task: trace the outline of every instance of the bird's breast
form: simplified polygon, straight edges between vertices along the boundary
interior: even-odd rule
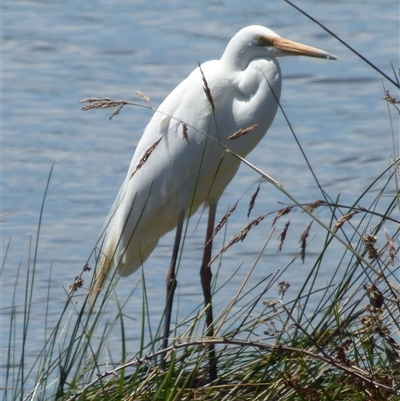
[[[251,61],[246,69],[238,74],[237,81],[237,86],[238,98],[243,101],[249,100],[256,96],[258,97],[258,103],[261,104],[269,99],[272,91],[274,91],[279,99],[281,86],[281,73],[279,64],[276,59],[272,59],[268,60],[260,58],[256,58]]]
[[[281,74],[279,65],[277,60],[253,59],[245,70],[235,74],[228,84],[224,93],[221,89],[221,102],[219,102],[217,96],[215,112],[219,132],[225,132],[224,139],[236,132],[256,125],[258,127],[252,130],[249,134],[237,140],[233,141],[226,140],[225,145],[242,156],[246,156],[259,142],[265,134],[271,125],[276,113],[281,93]]]

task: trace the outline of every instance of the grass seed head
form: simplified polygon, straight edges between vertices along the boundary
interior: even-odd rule
[[[302,234],[299,241],[301,244],[301,257],[303,264],[305,260],[305,255],[306,247],[307,243],[306,240],[309,234],[313,221],[311,221],[304,232]]]
[[[336,223],[333,228],[333,232],[335,233],[342,227],[345,222],[350,220],[354,215],[358,213],[359,212],[352,212],[344,215],[336,221]]]
[[[290,205],[292,206],[288,206],[285,208],[278,210],[277,214],[272,221],[272,222],[271,226],[273,227],[279,219],[281,217],[291,212],[291,210],[297,205]]]
[[[199,68],[202,78],[204,85],[203,89],[208,100],[212,108],[212,109],[214,113],[215,107],[212,96],[211,91],[209,87],[206,79],[200,64],[199,62]]]
[[[363,287],[366,291],[371,305],[376,308],[381,308],[383,304],[384,298],[382,292],[373,284],[369,286],[365,284],[364,283]]]
[[[279,244],[277,252],[281,252],[282,248],[283,248],[283,244],[285,240],[286,236],[290,223],[290,221],[289,221],[285,224],[284,228],[279,235],[278,238],[280,240],[280,244]]]
[[[312,212],[317,208],[326,203],[326,201],[324,200],[317,200],[317,201],[305,205],[305,210],[311,213]]]
[[[234,140],[240,138],[240,137],[245,135],[254,130],[258,125],[256,124],[253,125],[244,129],[240,129],[235,132],[235,133],[231,135],[226,139],[230,140]]]
[[[362,240],[365,246],[365,249],[367,253],[369,259],[375,259],[378,257],[378,253],[377,248],[374,247],[375,242],[376,244],[377,237],[369,234],[366,234],[362,236]]]
[[[162,139],[162,137],[157,140],[157,141],[153,143],[153,145],[148,148],[141,159],[140,160],[134,171],[132,173],[130,177],[130,180],[134,175],[146,162],[152,153],[158,145]]]
[[[259,184],[256,191],[255,192],[252,196],[250,200],[247,216],[248,219],[249,217],[251,212],[254,206],[255,202],[256,199],[260,189],[260,184]]]

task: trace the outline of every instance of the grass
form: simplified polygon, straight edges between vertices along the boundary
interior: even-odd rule
[[[40,306],[44,313],[45,335],[43,347],[37,350],[34,362],[28,367],[26,363],[37,280],[36,263],[42,218],[51,172],[46,186],[36,239],[29,247],[33,251],[26,268],[18,267],[8,323],[10,327],[3,394],[3,400],[210,400],[397,400],[400,396],[400,347],[394,339],[399,334],[400,318],[398,256],[399,244],[398,159],[394,158],[393,162],[375,178],[352,205],[341,204],[340,198],[331,201],[322,189],[323,200],[311,199],[308,204],[301,204],[278,183],[256,167],[250,165],[260,177],[276,186],[292,203],[273,213],[267,212],[256,217],[233,237],[224,239],[224,245],[214,258],[214,294],[216,298],[226,288],[230,288],[231,298],[221,297],[214,323],[214,337],[204,337],[206,309],[200,304],[183,319],[177,312],[170,347],[165,350],[158,349],[162,333],[162,315],[156,325],[152,322],[145,272],[130,295],[142,293],[142,307],[139,344],[136,355],[128,358],[130,345],[127,328],[132,320],[125,310],[129,299],[121,302],[115,294],[116,276],[98,299],[94,308],[90,307],[83,283],[99,256],[95,249],[66,294],[66,302],[55,324],[49,324],[51,270],[45,303]],[[282,275],[293,270],[293,261],[259,279],[254,278],[256,269],[262,262],[262,255],[269,250],[276,252],[269,240],[279,227],[280,250],[284,252],[291,221],[298,219],[304,222],[306,217],[308,221],[298,239],[301,251],[294,257],[304,259],[311,242],[316,241],[312,233],[313,226],[320,226],[325,238],[317,244],[318,252],[295,295]],[[241,286],[233,285],[236,270],[224,282],[219,271],[226,262],[223,255],[232,246],[246,240],[246,235],[264,220],[271,218],[271,232],[251,266],[240,266],[236,269],[248,269]],[[207,349],[213,344],[216,348],[218,363],[218,380],[212,383],[207,382]],[[105,99],[89,99],[89,108],[115,107],[114,117],[128,102]],[[318,276],[327,264],[332,265],[332,258],[336,267],[331,273],[329,281],[322,288]],[[386,91],[385,100],[393,113],[398,114],[399,102]],[[224,236],[224,226],[233,212],[233,207],[221,221],[219,235]],[[160,369],[159,360],[165,351],[169,362],[165,370]],[[257,201],[258,188],[249,201],[249,211]],[[117,344],[120,356],[108,350],[110,343]],[[5,255],[2,271],[8,266]],[[305,213],[293,215],[296,208]],[[24,286],[20,285],[24,270]],[[249,132],[234,133],[243,136]]]

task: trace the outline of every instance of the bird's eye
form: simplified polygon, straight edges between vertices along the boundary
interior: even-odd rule
[[[266,43],[265,37],[261,35],[258,35],[256,38],[258,43],[260,44],[258,45],[265,45]]]
[[[268,47],[269,46],[274,46],[274,37],[266,36],[259,34],[256,38],[257,41],[260,46]]]

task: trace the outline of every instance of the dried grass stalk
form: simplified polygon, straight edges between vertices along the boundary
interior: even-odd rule
[[[138,95],[143,101],[150,104],[150,98],[142,93],[141,91],[135,91],[134,93]]]
[[[188,132],[187,127],[188,126],[184,123],[182,123],[183,129],[183,137],[187,142],[189,145],[189,140],[187,130]]]
[[[367,253],[369,259],[376,259],[378,256],[377,248],[374,246],[376,242],[377,238],[378,237],[368,234],[366,234],[362,236],[362,240],[365,246],[365,249]]]
[[[130,103],[126,101],[120,100],[115,101],[109,98],[85,98],[78,102],[81,103],[90,103],[82,108],[83,111],[92,110],[90,109],[108,108],[117,107],[117,108],[109,118],[111,120],[114,116],[118,114],[125,105],[130,104]]]
[[[279,219],[281,217],[289,213],[296,205],[290,205],[292,206],[288,206],[285,208],[278,210],[277,214],[272,221],[272,222],[271,226],[273,227]]]
[[[375,286],[377,285],[372,284],[369,286],[365,284],[363,286],[364,290],[366,290],[370,303],[374,308],[380,308],[383,306],[384,298],[382,292]]]
[[[301,243],[301,257],[303,264],[305,260],[305,258],[306,244],[307,246],[306,240],[309,234],[313,221],[311,221],[304,232],[301,234],[299,242]]]
[[[400,104],[400,101],[390,95],[390,93],[387,89],[385,95],[382,100],[384,100],[391,104],[393,104],[398,111],[400,112],[399,108],[395,106],[397,105],[395,104]]]
[[[285,224],[284,228],[279,235],[278,238],[280,240],[280,244],[279,244],[277,252],[281,252],[282,248],[283,248],[283,244],[285,240],[286,236],[290,223],[290,221],[289,221]]]
[[[238,138],[247,134],[255,129],[258,125],[259,124],[255,124],[249,127],[244,129],[240,129],[226,139],[233,140],[238,139]]]
[[[394,246],[393,240],[387,232],[385,232],[385,236],[387,240],[387,247],[389,255],[389,264],[392,266],[394,266],[394,261],[396,252]]]
[[[282,281],[278,283],[278,285],[279,289],[278,294],[279,295],[281,300],[282,300],[286,292],[290,287],[290,283],[285,281]]]
[[[76,291],[83,286],[84,281],[80,276],[76,276],[73,283],[69,286],[70,292],[74,292]]]
[[[222,253],[223,253],[233,245],[239,241],[243,241],[246,237],[251,228],[258,225],[261,221],[263,221],[267,214],[265,214],[258,217],[248,224],[236,235],[229,241],[227,245],[223,246],[217,254],[213,257],[209,263],[210,266]]]
[[[236,202],[236,204],[223,216],[219,222],[215,227],[212,235],[208,242],[212,241],[213,239],[216,235],[221,229],[223,227],[230,216],[235,210],[238,202]]]
[[[352,213],[348,213],[337,220],[333,228],[333,232],[336,233],[342,226],[345,222],[350,220],[354,215],[358,213],[359,212],[350,212]]]
[[[199,68],[202,78],[204,85],[204,87],[203,88],[207,98],[212,108],[213,112],[215,111],[215,107],[210,89],[209,88],[207,81],[205,77],[202,69],[200,63],[199,64]]]
[[[155,142],[154,142],[152,146],[148,148],[143,156],[140,160],[134,171],[132,173],[130,177],[130,180],[134,175],[146,162],[154,150],[160,142],[162,139],[162,137]]]
[[[85,98],[81,100],[80,99],[79,103],[90,103],[82,108],[83,112],[91,109],[105,108],[116,107],[123,105],[128,104],[128,102],[121,100],[119,100],[115,101],[109,98]]]
[[[254,206],[255,202],[256,199],[260,189],[260,184],[259,184],[255,192],[252,196],[250,200],[247,216],[248,219],[249,217],[251,212]]]
[[[317,208],[326,203],[325,200],[318,200],[312,203],[306,204],[304,209],[308,212],[310,213],[314,211]]]

